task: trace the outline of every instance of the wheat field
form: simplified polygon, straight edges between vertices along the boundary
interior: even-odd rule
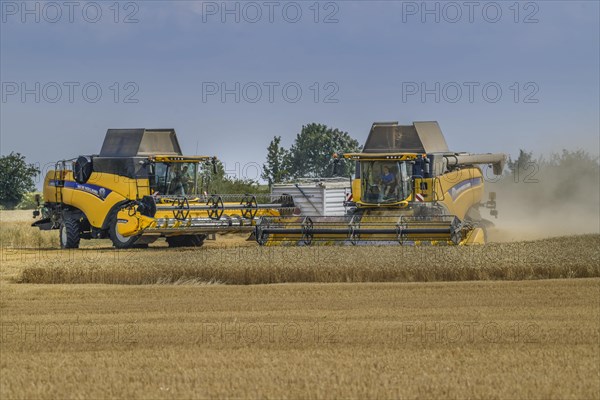
[[[2,253],[4,266],[1,277],[20,283],[55,284],[63,283],[143,284],[204,284],[262,284],[304,282],[414,282],[580,278],[600,277],[600,235],[582,235],[525,242],[488,244],[484,246],[463,247],[449,246],[412,247],[400,246],[377,247],[373,246],[261,247],[252,243],[231,241],[233,246],[179,249],[162,247],[116,251],[109,247],[93,247],[67,251],[27,248],[5,248]]]
[[[113,398],[118,399],[203,398],[351,398],[454,398],[599,399],[600,395],[600,235],[593,234],[529,241],[497,243],[474,247],[260,247],[240,236],[225,235],[199,249],[170,249],[160,244],[149,249],[115,251],[108,241],[82,242],[82,249],[63,251],[57,248],[56,232],[38,232],[19,216],[9,218],[2,212],[0,287],[0,399]]]

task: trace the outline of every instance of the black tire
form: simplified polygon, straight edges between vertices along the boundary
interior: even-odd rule
[[[78,248],[80,241],[80,225],[78,219],[67,217],[62,220],[59,231],[60,231],[60,245],[62,249]]]
[[[109,224],[108,233],[114,247],[120,249],[125,249],[135,247],[135,244],[140,235],[127,237],[123,236],[118,232],[117,225],[117,213],[113,212],[110,217],[111,218]]]
[[[166,240],[170,248],[171,247],[201,247],[206,239],[206,235],[183,235],[179,236],[166,237]]]

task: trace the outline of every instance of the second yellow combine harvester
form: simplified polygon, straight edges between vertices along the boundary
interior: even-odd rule
[[[493,175],[501,175],[506,158],[505,154],[474,154],[450,152],[437,122],[417,122],[404,126],[393,123],[374,123],[362,152],[342,155],[346,160],[357,163],[356,177],[352,182],[352,200],[347,204],[353,210],[343,217],[275,216],[262,216],[256,226],[254,235],[261,245],[276,245],[290,243],[307,246],[313,243],[333,244],[337,243],[352,244],[454,244],[459,245],[482,244],[486,242],[486,228],[493,224],[480,216],[481,207],[491,209],[491,215],[497,216],[495,194],[491,193],[488,201],[482,203],[485,176],[478,165],[490,165]]]
[[[278,216],[283,212],[294,208],[291,198],[280,197],[274,202],[269,199],[263,204],[259,204],[255,195],[240,195],[233,197],[215,194],[209,195],[204,192],[206,185],[202,182],[205,169],[215,162],[214,158],[203,156],[186,156],[182,154],[174,129],[108,129],[100,154],[91,156],[81,156],[76,159],[60,161],[53,170],[48,171],[45,176],[40,219],[32,224],[42,230],[56,229],[60,231],[60,243],[62,248],[78,248],[81,239],[95,239],[110,238],[115,248],[144,247],[161,237],[165,238],[170,247],[201,246],[208,235],[218,232],[252,232],[256,216]],[[40,211],[36,211],[33,216],[40,216]]]

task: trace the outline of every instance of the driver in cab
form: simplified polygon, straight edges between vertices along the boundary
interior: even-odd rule
[[[388,198],[393,195],[393,192],[395,184],[395,176],[390,170],[389,166],[383,166],[383,173],[381,177],[381,182],[382,188],[381,192],[384,199]]]

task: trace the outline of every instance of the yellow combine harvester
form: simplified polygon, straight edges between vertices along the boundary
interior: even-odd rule
[[[78,248],[81,239],[110,238],[116,248],[144,247],[161,237],[165,237],[170,247],[191,246],[201,246],[208,235],[217,232],[252,232],[256,216],[278,216],[282,211],[294,208],[291,198],[280,197],[277,203],[259,204],[255,195],[207,195],[203,190],[206,186],[202,180],[206,175],[205,170],[215,163],[215,159],[207,156],[183,156],[174,129],[110,129],[107,133],[100,154],[96,156],[81,156],[76,159],[60,161],[45,177],[40,219],[31,225],[44,230],[59,229],[61,248]],[[40,216],[40,210],[35,210],[34,217]]]
[[[475,154],[450,152],[437,122],[416,122],[412,125],[403,126],[393,123],[374,123],[362,153],[343,154],[343,158],[357,164],[356,178],[352,182],[352,201],[346,204],[353,210],[343,217],[290,217],[268,216],[261,217],[255,228],[255,236],[260,245],[276,245],[289,243],[307,245],[317,242],[328,244],[340,243],[357,244],[454,244],[465,245],[486,243],[486,227],[493,224],[480,216],[480,207],[491,208],[491,215],[497,216],[495,194],[491,193],[488,201],[482,205],[484,189],[484,177],[478,165],[491,165],[494,175],[502,174],[506,158],[505,154]]]

